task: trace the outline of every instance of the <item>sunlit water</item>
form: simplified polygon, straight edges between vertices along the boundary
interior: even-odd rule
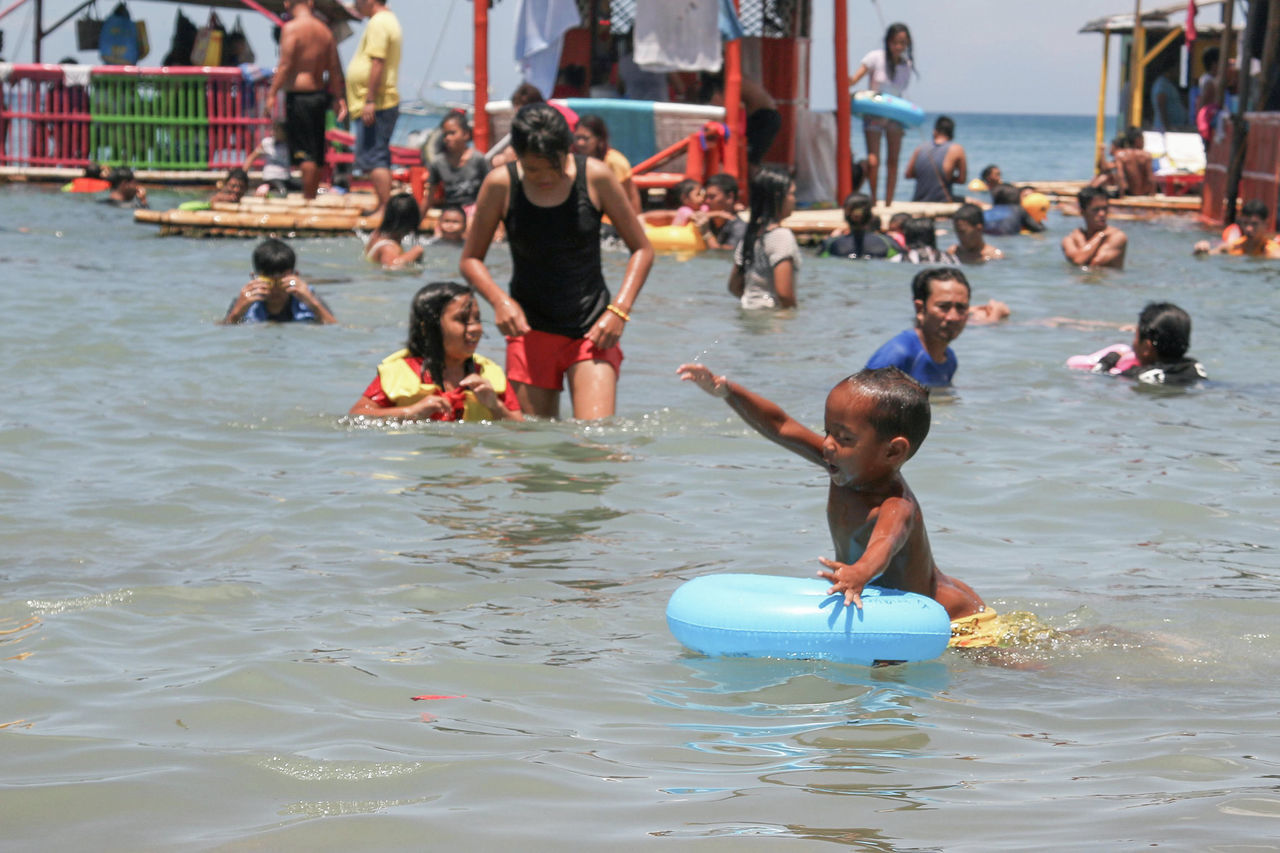
[[[303,267],[339,317],[339,327],[214,325],[248,272],[251,241],[160,239],[119,212],[41,188],[0,189],[0,391],[0,545],[0,849],[501,849],[794,849],[806,839],[861,850],[1277,850],[1280,825],[1278,517],[1280,266],[1188,255],[1200,232],[1191,222],[1123,223],[1132,238],[1127,270],[1087,275],[1064,264],[1056,241],[1077,222],[1052,216],[1049,236],[1002,240],[1010,260],[971,271],[976,297],[1007,300],[1013,321],[960,337],[957,391],[936,401],[931,435],[904,470],[922,502],[938,562],[1002,609],[1027,609],[1074,639],[992,655],[950,652],[926,664],[877,669],[810,663],[704,659],[684,652],[665,629],[665,601],[683,579],[723,570],[810,574],[831,548],[824,522],[825,477],[749,431],[724,405],[673,377],[676,364],[699,357],[818,426],[825,391],[910,320],[907,267],[806,258],[795,314],[744,316],[725,292],[725,258],[659,259],[628,329],[618,417],[602,424],[360,426],[344,418],[383,356],[401,345],[410,294],[425,280],[455,276],[456,254],[434,251],[422,276],[388,276],[362,264],[355,239],[296,241]],[[1193,348],[1214,381],[1188,393],[1150,393],[1120,381],[1067,372],[1064,358],[1129,337],[1115,330],[1046,326],[1051,316],[1130,323],[1148,299],[1175,300],[1194,316]],[[501,246],[490,255],[501,279],[510,265]],[[624,258],[612,254],[606,276],[616,285]],[[502,356],[492,327],[481,351]]]

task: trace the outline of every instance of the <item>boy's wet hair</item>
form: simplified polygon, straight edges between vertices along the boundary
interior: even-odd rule
[[[520,108],[512,122],[510,130],[512,146],[518,156],[531,155],[541,157],[558,166],[563,163],[564,158],[572,148],[573,138],[565,118],[553,107],[544,103],[532,103]]]
[[[706,182],[707,187],[716,187],[724,194],[736,200],[739,194],[739,183],[733,176],[726,173],[719,173],[709,177]]]
[[[253,267],[256,274],[267,276],[279,276],[294,270],[296,265],[296,255],[293,249],[277,238],[268,238],[256,247],[252,256]]]
[[[241,167],[234,167],[228,171],[224,184],[234,179],[238,179],[246,186],[248,185],[249,179],[248,173]]]
[[[1161,361],[1174,361],[1183,357],[1189,347],[1191,331],[1191,318],[1184,310],[1172,303],[1160,302],[1146,305],[1139,316],[1138,327],[1138,337],[1151,343]]]
[[[1099,187],[1092,187],[1086,186],[1079,191],[1077,195],[1079,208],[1082,213],[1096,198],[1108,199],[1106,191]]]
[[[108,175],[108,182],[112,189],[117,188],[125,182],[134,180],[135,176],[133,170],[127,166],[119,166],[111,169]]]
[[[419,375],[420,380],[425,380],[429,375],[435,384],[442,386],[445,355],[441,322],[443,311],[457,297],[475,293],[468,285],[451,281],[436,281],[423,286],[415,295],[411,304],[409,331],[406,347],[410,355],[422,359],[422,368]]]
[[[984,227],[983,209],[977,205],[970,203],[964,203],[954,213],[952,217],[953,222],[963,222],[976,227]]]
[[[1265,220],[1269,215],[1269,210],[1264,202],[1258,199],[1254,199],[1244,203],[1240,209],[1240,216],[1245,216],[1253,218],[1259,218]]]
[[[388,200],[382,221],[377,230],[386,233],[413,234],[418,233],[422,215],[419,207],[413,195],[406,193],[400,193],[393,196]]]
[[[917,451],[930,431],[931,411],[927,389],[897,367],[891,367],[868,368],[845,378],[841,384],[847,383],[852,391],[871,400],[867,422],[874,429],[879,440],[886,441],[899,436],[906,438],[910,445],[909,459]]]
[[[930,294],[932,284],[936,281],[955,281],[963,285],[970,294],[972,289],[963,272],[953,267],[933,267],[918,272],[913,278],[911,286],[913,299],[926,302]]]

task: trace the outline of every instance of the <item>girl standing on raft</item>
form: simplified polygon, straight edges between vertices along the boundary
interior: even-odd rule
[[[884,39],[884,48],[870,51],[864,56],[858,69],[850,78],[849,87],[851,91],[864,76],[870,75],[869,90],[903,97],[914,68],[911,35],[904,23],[893,23],[888,27]],[[864,114],[863,120],[867,151],[867,176],[870,196],[874,206],[876,199],[877,177],[880,154],[880,140],[882,133],[886,138],[886,168],[885,205],[892,204],[896,187],[898,165],[904,126],[895,120]]]
[[[378,366],[377,375],[348,413],[354,416],[454,421],[523,420],[520,408],[499,365],[475,353],[483,331],[475,293],[467,286],[454,282],[433,282],[422,287],[413,299],[409,321],[409,335],[405,348],[388,356]]]
[[[611,416],[615,411],[618,374],[623,355],[618,343],[653,261],[653,250],[615,175],[603,162],[570,153],[573,141],[567,122],[552,106],[536,103],[522,107],[511,124],[511,141],[517,160],[489,173],[482,186],[460,264],[461,275],[494,307],[496,325],[507,338],[507,371],[523,411],[542,417],[558,417],[561,390],[567,375],[575,419],[596,419]],[[600,228],[602,214],[607,214],[631,253],[617,298],[612,300],[601,269]],[[494,280],[484,260],[500,221],[505,225],[512,256],[513,272],[507,295]]]

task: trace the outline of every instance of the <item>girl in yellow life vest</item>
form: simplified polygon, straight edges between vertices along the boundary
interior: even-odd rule
[[[500,366],[475,352],[483,331],[475,294],[468,286],[454,282],[433,282],[419,289],[412,302],[407,346],[384,359],[378,366],[378,373],[349,414],[383,418],[478,421],[491,420],[523,420],[518,401]]]

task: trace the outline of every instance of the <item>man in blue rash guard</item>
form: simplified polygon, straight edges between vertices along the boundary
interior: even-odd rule
[[[953,267],[923,269],[912,280],[912,290],[916,318],[914,328],[901,332],[878,349],[867,363],[866,368],[896,367],[927,387],[950,386],[957,367],[957,359],[949,344],[962,333],[968,320],[970,296],[970,286],[964,274]]]

